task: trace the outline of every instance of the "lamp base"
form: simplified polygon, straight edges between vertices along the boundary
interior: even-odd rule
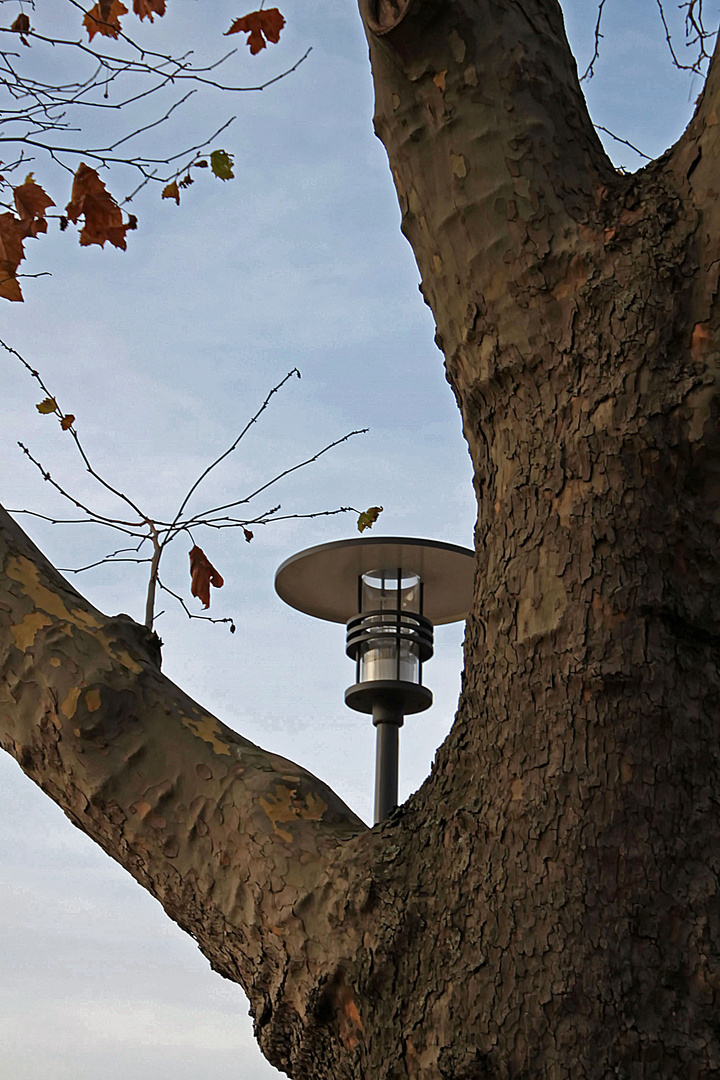
[[[420,684],[393,680],[374,680],[355,684],[345,691],[345,704],[356,711],[369,714],[373,712],[374,704],[382,704],[405,715],[415,714],[427,710],[433,703],[433,693],[426,687]]]

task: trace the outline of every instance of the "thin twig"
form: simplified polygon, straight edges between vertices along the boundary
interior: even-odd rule
[[[358,511],[350,507],[304,513],[279,515],[280,504],[252,516],[240,519],[222,512],[237,506],[246,504],[283,478],[316,461],[331,449],[368,429],[353,431],[328,444],[312,456],[297,464],[281,471],[246,497],[183,519],[183,514],[192,496],[209,473],[236,450],[243,438],[268,407],[274,395],[294,376],[300,377],[300,373],[295,367],[270,390],[261,406],[249,420],[230,446],[207,466],[189,489],[171,522],[160,521],[142,513],[133,501],[121,491],[109,484],[93,467],[82,445],[74,425],[74,416],[64,413],[37,370],[32,367],[18,351],[0,339],[0,345],[18,360],[38,384],[45,395],[45,400],[38,408],[44,413],[56,415],[64,431],[69,431],[88,472],[104,487],[136,512],[141,520],[129,522],[97,513],[64,489],[22,443],[18,444],[46,481],[88,517],[81,519],[65,519],[27,510],[13,511],[32,515],[55,524],[89,522],[112,528],[139,541],[135,546],[118,548],[102,558],[78,568],[62,568],[64,572],[76,574],[101,566],[123,562],[150,565],[145,611],[145,625],[152,630],[157,587],[162,588],[179,601],[190,618],[198,618],[211,622],[227,622],[234,633],[235,627],[232,619],[197,615],[189,611],[183,599],[162,583],[159,576],[159,566],[165,547],[181,533],[186,533],[195,546],[192,530],[205,527],[213,529],[242,528],[247,542],[254,538],[247,526],[265,525],[272,521],[319,517]],[[152,556],[140,556],[140,550],[147,541],[152,544]]]
[[[606,0],[600,0],[598,9],[597,18],[594,34],[594,52],[589,64],[584,74],[581,76],[580,81],[592,79],[594,72],[594,64],[599,58],[600,41],[604,36],[600,30],[603,11]]]
[[[183,598],[164,585],[164,584],[158,576],[157,581],[160,588],[176,599],[190,619],[196,619],[206,621],[213,623],[230,623],[230,633],[235,633],[236,627],[233,619],[229,617],[222,618],[218,618],[197,614],[190,611]]]
[[[340,438],[330,443],[314,455],[295,465],[284,470],[262,485],[245,498],[215,507],[199,515],[187,519],[187,524],[195,526],[199,517],[204,517],[237,506],[245,504],[287,476],[299,470],[316,461],[330,450],[356,436],[362,434],[367,433],[369,428],[353,430]]]
[[[646,154],[629,141],[620,137],[619,137],[603,125],[595,124],[595,128],[604,132],[610,136],[615,140],[629,147],[639,155],[649,161],[653,160],[650,156]]]
[[[78,574],[102,565],[112,565],[116,563],[147,563],[151,562],[151,558],[136,558],[126,557],[113,559],[109,557],[105,557],[85,566],[78,568],[66,568],[58,567],[59,572]]]
[[[271,389],[261,406],[241,431],[231,446],[215,459],[201,474],[191,487],[182,501],[170,528],[174,527],[180,519],[190,499],[199,486],[212,470],[234,451],[252,426],[266,410],[272,398],[289,380],[294,375],[300,380],[301,374],[297,368],[293,368],[282,380]]]

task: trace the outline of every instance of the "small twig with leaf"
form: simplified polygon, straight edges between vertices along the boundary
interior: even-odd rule
[[[365,433],[367,429],[354,430],[327,444],[312,456],[282,470],[244,497],[193,514],[188,511],[190,501],[209,474],[236,450],[250,429],[265,412],[274,396],[294,377],[300,378],[300,371],[294,367],[272,389],[229,447],[216,457],[190,486],[172,520],[166,521],[148,513],[118,487],[110,483],[94,469],[78,434],[75,415],[64,411],[38,372],[13,348],[0,339],[0,345],[10,354],[17,358],[40,387],[44,396],[36,406],[39,414],[56,417],[62,431],[70,434],[86,470],[96,482],[122,504],[125,511],[123,515],[112,516],[99,512],[69,493],[48,471],[23,443],[18,443],[24,453],[56,491],[82,513],[83,517],[60,518],[30,510],[13,510],[17,514],[27,514],[52,523],[74,524],[91,522],[113,530],[138,541],[136,545],[122,547],[81,567],[64,568],[64,572],[81,573],[99,566],[123,563],[143,564],[149,567],[144,623],[150,631],[156,617],[155,608],[158,587],[175,598],[189,617],[228,624],[234,634],[235,624],[232,618],[217,618],[193,613],[179,594],[164,584],[159,575],[161,560],[168,545],[184,533],[191,543],[190,553],[191,594],[200,600],[207,611],[210,605],[210,589],[223,587],[223,578],[192,535],[199,529],[240,529],[249,544],[255,536],[251,528],[275,521],[337,515],[352,512],[358,514],[357,529],[361,532],[373,526],[383,508],[376,506],[362,512],[352,507],[280,515],[280,504],[246,517],[230,515],[225,512],[248,504],[287,476],[316,461],[329,451],[357,435]]]

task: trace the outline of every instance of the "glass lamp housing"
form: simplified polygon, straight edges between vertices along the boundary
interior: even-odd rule
[[[359,711],[371,713],[378,702],[401,708],[403,713],[423,712],[432,702],[432,693],[422,685],[422,666],[433,654],[433,624],[422,614],[423,587],[420,575],[398,567],[367,571],[358,576],[358,614],[347,622],[347,654],[356,661],[356,685],[346,690],[345,699],[348,706]]]

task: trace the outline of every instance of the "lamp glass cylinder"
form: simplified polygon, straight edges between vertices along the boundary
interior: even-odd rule
[[[359,582],[360,600],[360,614],[364,616],[362,625],[369,638],[360,644],[358,652],[358,682],[389,680],[417,683],[421,681],[421,660],[418,642],[407,636],[408,627],[403,625],[402,612],[421,613],[422,601],[422,586],[418,574],[396,570],[374,570],[361,575]]]

